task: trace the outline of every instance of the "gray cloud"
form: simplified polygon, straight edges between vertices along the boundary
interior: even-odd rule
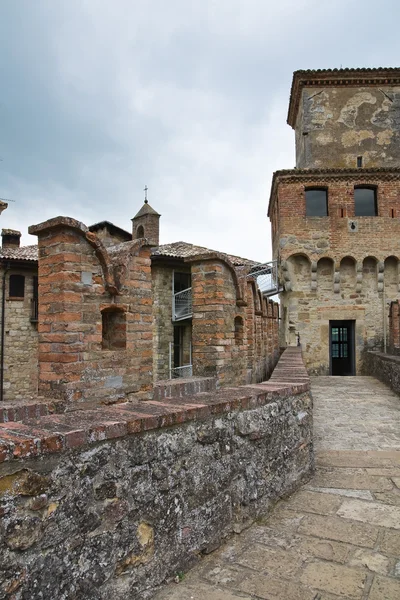
[[[142,204],[144,183],[148,185],[150,203],[162,214],[161,233],[162,243],[180,239],[261,260],[270,257],[269,223],[266,215],[272,171],[294,166],[294,137],[285,120],[292,73],[294,69],[351,66],[395,66],[400,48],[396,29],[400,10],[395,1],[365,2],[361,8],[357,1],[283,0],[275,4],[262,0],[144,0],[68,0],[4,0],[0,7],[0,62],[2,89],[0,100],[0,196],[17,199],[2,216],[3,226],[19,228],[25,233],[28,225],[62,213],[90,223],[107,219],[129,230],[131,218]],[[35,239],[25,235],[24,243],[35,243]]]

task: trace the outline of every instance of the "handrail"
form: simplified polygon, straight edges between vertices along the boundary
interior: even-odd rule
[[[190,287],[186,289],[176,293],[173,296],[173,315],[172,317],[174,321],[184,320],[192,317],[192,288]]]

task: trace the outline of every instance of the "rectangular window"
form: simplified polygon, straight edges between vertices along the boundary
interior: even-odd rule
[[[323,188],[310,188],[305,190],[306,212],[306,216],[314,216],[319,217],[324,216],[328,216],[328,198],[327,189]]]
[[[377,192],[375,187],[359,186],[354,188],[354,204],[355,216],[377,216],[378,213],[377,208]]]
[[[9,298],[19,298],[23,299],[25,291],[25,277],[21,275],[11,274],[9,280]]]

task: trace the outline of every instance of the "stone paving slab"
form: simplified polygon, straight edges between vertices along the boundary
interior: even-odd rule
[[[322,377],[311,380],[315,406],[316,472],[311,481],[288,499],[278,503],[271,515],[228,541],[223,547],[206,557],[178,583],[173,583],[165,587],[155,596],[155,600],[347,600],[400,600],[400,399],[380,382],[370,377]]]

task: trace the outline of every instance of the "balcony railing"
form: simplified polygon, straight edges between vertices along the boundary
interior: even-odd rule
[[[192,317],[192,289],[191,287],[179,292],[178,292],[173,295],[173,321],[178,321],[190,318]]]
[[[257,265],[250,271],[249,275],[255,279],[260,290],[264,297],[268,297],[280,293],[283,289],[279,282],[278,264],[277,261],[272,261],[264,264]]]

